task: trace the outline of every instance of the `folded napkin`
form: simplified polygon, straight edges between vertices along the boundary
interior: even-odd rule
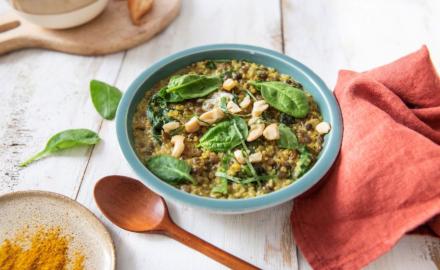
[[[335,164],[319,187],[299,198],[295,199],[291,217],[294,239],[313,269],[359,269],[386,252],[406,233],[425,223],[431,228],[433,233],[440,235],[440,167],[440,80],[432,64],[427,48],[423,46],[420,50],[387,65],[362,73],[350,71],[340,71],[335,93],[342,110],[344,125],[343,140],[340,154]]]

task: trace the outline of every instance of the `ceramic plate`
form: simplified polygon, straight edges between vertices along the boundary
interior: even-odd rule
[[[26,226],[34,227],[39,225],[43,225],[47,227],[56,226],[61,226],[63,234],[74,236],[71,245],[74,248],[79,247],[86,257],[85,264],[85,269],[107,270],[111,270],[115,269],[115,254],[113,242],[108,232],[104,226],[93,213],[77,202],[65,196],[54,193],[41,191],[25,191],[21,192],[15,192],[0,196],[0,243],[7,238],[13,238],[15,233]]]

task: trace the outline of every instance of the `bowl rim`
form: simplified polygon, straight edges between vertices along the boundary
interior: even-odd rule
[[[330,169],[338,156],[342,141],[342,115],[337,101],[333,93],[317,75],[307,67],[298,61],[276,51],[251,45],[235,44],[213,44],[194,47],[180,51],[159,60],[146,69],[133,81],[124,94],[118,107],[116,119],[116,131],[119,144],[124,157],[135,172],[148,187],[168,199],[185,203],[194,207],[207,209],[219,212],[240,213],[259,210],[280,204],[300,195],[309,189],[322,179]],[[285,63],[304,75],[318,90],[322,95],[325,103],[329,110],[329,120],[333,130],[327,136],[327,142],[321,152],[320,157],[310,170],[296,181],[289,185],[273,192],[253,198],[237,199],[218,199],[194,195],[175,188],[154,175],[142,164],[130,142],[128,131],[131,126],[127,123],[132,120],[127,119],[131,106],[136,106],[138,102],[134,98],[138,91],[147,91],[141,87],[151,76],[164,66],[181,58],[204,52],[217,50],[243,51],[247,53],[259,54]]]

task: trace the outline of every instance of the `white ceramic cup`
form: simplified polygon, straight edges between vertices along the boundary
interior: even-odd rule
[[[41,5],[36,4],[38,11],[33,12],[32,5],[27,5],[25,10],[20,10],[20,6],[17,1],[11,4],[18,15],[24,19],[32,23],[48,29],[64,29],[78,26],[90,21],[99,15],[105,8],[110,0],[96,0],[84,6],[66,12],[42,14],[41,9]],[[57,7],[62,7],[61,1],[70,2],[67,0],[44,0],[45,4],[50,4],[51,1],[56,2]],[[34,0],[32,1],[38,2],[38,0]]]

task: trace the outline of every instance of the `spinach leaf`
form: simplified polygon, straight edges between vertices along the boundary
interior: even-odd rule
[[[104,82],[96,80],[92,80],[90,83],[90,93],[93,105],[97,111],[104,119],[111,120],[115,117],[116,111],[122,95],[121,91],[117,88],[110,85]]]
[[[242,118],[238,117],[234,117],[229,120],[226,120],[209,129],[202,137],[200,141],[199,145],[205,149],[216,152],[225,152],[237,146],[242,142],[241,137],[247,137],[248,133],[248,128],[246,122]]]
[[[251,84],[257,88],[261,93],[263,97],[268,104],[282,112],[295,117],[299,118],[303,118],[308,114],[309,110],[309,106],[308,102],[307,97],[303,91],[297,88],[291,86],[285,83],[277,81],[270,81],[268,82],[251,82]]]
[[[205,96],[219,88],[221,83],[220,77],[210,77],[202,75],[189,74],[185,75],[175,76],[171,78],[168,86],[161,89],[155,94],[151,98],[147,107],[147,117],[152,126],[152,134],[156,141],[161,141],[161,133],[163,125],[172,120],[168,115],[169,110],[166,103],[171,103],[180,102],[184,100]]]
[[[285,113],[281,113],[280,116],[280,122],[284,124],[289,125],[294,124],[295,120],[295,118]]]
[[[227,194],[228,188],[228,179],[222,175],[218,176],[220,180],[220,183],[212,188],[211,193],[216,193]],[[233,157],[231,153],[227,152],[222,158],[216,173],[226,173],[229,166],[229,164]]]
[[[311,154],[304,145],[301,145],[298,149],[300,154],[299,158],[295,166],[294,171],[294,175],[296,179],[303,175],[303,174],[307,172],[312,162],[312,156]]]
[[[168,116],[168,112],[169,110],[167,106],[167,102],[164,96],[166,93],[164,88],[159,91],[159,92],[152,96],[148,104],[146,113],[147,117],[151,124],[152,128],[152,135],[157,141],[161,141],[161,136],[162,126],[172,120]]]
[[[270,178],[275,178],[274,176],[270,175],[263,175],[256,177],[252,177],[245,179],[241,181],[241,184],[249,184],[255,182],[266,181],[272,179]]]
[[[207,68],[212,70],[216,69],[217,66],[216,65],[214,61],[212,60],[208,60],[205,65]]]
[[[231,176],[224,172],[217,172],[216,171],[215,176],[224,178],[233,182],[237,183],[241,183],[241,178],[233,176]]]
[[[294,149],[298,148],[299,145],[298,140],[296,136],[289,127],[283,124],[279,124],[280,139],[278,141],[278,145],[280,148],[289,149]]]
[[[228,100],[226,96],[224,96],[220,98],[220,102],[219,107],[224,113],[228,115],[229,114],[230,114],[227,108],[227,106]]]
[[[211,191],[213,193],[227,194],[228,192],[228,180],[226,178],[222,177],[220,177],[220,183],[212,188]]]
[[[168,155],[157,155],[150,158],[146,161],[146,165],[149,170],[158,177],[165,181],[169,183],[176,184],[182,182],[189,181],[195,184],[195,180],[190,176],[191,167],[186,161],[178,159]]]
[[[58,152],[62,150],[86,145],[92,145],[97,144],[100,140],[98,134],[93,131],[86,129],[70,129],[58,133],[51,137],[48,141],[44,149],[32,157],[25,161],[18,166],[24,167],[35,161],[47,156],[53,153]]]
[[[227,70],[223,72],[220,76],[222,78],[224,79],[222,80],[225,80],[229,78],[232,78],[232,73],[233,71],[231,70]]]
[[[250,151],[246,144],[245,139],[246,136],[247,138],[247,134],[243,134],[243,132],[241,132],[237,122],[232,122],[233,126],[236,132],[239,136],[241,145],[242,145],[244,151],[243,152],[245,155],[245,161],[250,171],[254,177],[258,177],[258,176],[255,169],[250,161],[249,160],[248,156],[249,158]]]
[[[157,94],[159,96],[166,102],[174,103],[183,101],[185,99],[175,93],[168,93],[167,91],[167,87],[165,87],[161,89],[160,90]]]
[[[173,94],[179,97],[174,99],[167,99],[168,102],[178,102],[183,100],[197,98],[205,96],[219,89],[221,83],[221,79],[216,76],[209,76],[193,74],[188,74],[184,75],[172,76],[166,89],[167,94]]]

